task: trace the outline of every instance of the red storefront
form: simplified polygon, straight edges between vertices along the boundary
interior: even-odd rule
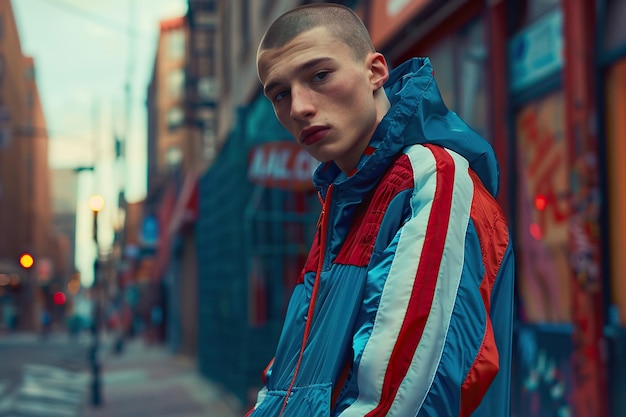
[[[616,357],[605,356],[607,341],[603,332],[609,303],[620,308],[622,328],[625,309],[624,284],[608,277],[620,272],[624,256],[608,253],[607,227],[602,224],[602,209],[608,206],[601,196],[606,192],[599,133],[597,127],[597,98],[594,44],[596,25],[595,7],[592,1],[527,0],[518,2],[461,0],[444,2],[397,0],[370,0],[356,8],[370,29],[376,46],[394,67],[412,56],[429,56],[445,103],[492,143],[500,162],[501,176],[499,200],[509,220],[516,250],[517,286],[512,415],[522,417],[574,415],[578,417],[616,416],[616,399],[609,408],[607,363],[616,363]],[[620,118],[611,118],[606,126],[614,137],[610,145],[617,153],[624,125]],[[624,79],[621,63],[616,60],[609,70],[609,91],[615,91]],[[624,202],[624,192],[613,189],[610,213]],[[622,109],[625,102],[621,94],[609,94],[610,105]],[[614,160],[609,174],[615,185],[623,170]],[[624,239],[622,234],[611,234],[612,239]],[[613,215],[610,221],[617,222],[619,216]],[[611,273],[608,268],[609,258],[613,264]],[[615,9],[618,2],[607,1]]]

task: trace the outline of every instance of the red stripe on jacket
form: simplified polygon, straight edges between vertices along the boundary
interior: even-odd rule
[[[425,145],[433,154],[435,158],[437,171],[437,183],[421,255],[406,314],[395,345],[392,352],[383,383],[380,402],[377,407],[367,414],[368,417],[386,415],[411,364],[414,353],[421,339],[432,304],[446,238],[451,208],[454,183],[455,164],[448,152],[442,148],[431,145]]]
[[[474,225],[480,244],[482,255],[482,261],[485,272],[479,289],[483,300],[487,317],[485,332],[482,344],[472,366],[469,371],[461,388],[461,417],[468,417],[479,405],[496,375],[499,369],[499,357],[490,318],[490,305],[492,292],[497,274],[502,263],[508,244],[508,231],[503,214],[493,198],[485,188],[475,172],[469,171],[474,184],[474,193],[470,215]]]
[[[399,192],[413,187],[413,173],[409,159],[406,155],[402,155],[382,178],[379,186],[375,187],[375,191],[360,204],[349,232],[335,261],[337,264],[352,265],[363,267],[368,265],[384,217],[391,201]]]

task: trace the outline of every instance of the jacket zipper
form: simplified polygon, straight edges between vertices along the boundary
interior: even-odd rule
[[[285,396],[279,417],[282,417],[286,408],[288,401],[293,389],[301,363],[310,332],[312,324],[315,309],[315,305],[320,283],[320,278],[324,262],[325,248],[327,239],[326,238],[328,226],[328,209],[330,205],[332,193],[332,183],[328,188],[325,200],[322,201],[322,208],[318,222],[319,256],[317,270],[307,313],[306,323],[298,359],[290,385]],[[321,193],[317,195],[322,200]]]

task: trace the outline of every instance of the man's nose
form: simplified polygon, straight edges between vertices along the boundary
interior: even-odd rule
[[[304,86],[293,86],[291,92],[291,117],[295,119],[302,119],[307,118],[311,116],[315,113],[315,107],[313,103],[311,91]]]

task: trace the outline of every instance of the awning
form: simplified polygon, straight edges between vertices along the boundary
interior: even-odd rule
[[[188,224],[195,222],[198,216],[198,176],[196,172],[190,169],[186,174],[181,190],[177,199],[171,219],[167,230],[170,236],[174,236],[175,234],[179,233],[182,227]]]

